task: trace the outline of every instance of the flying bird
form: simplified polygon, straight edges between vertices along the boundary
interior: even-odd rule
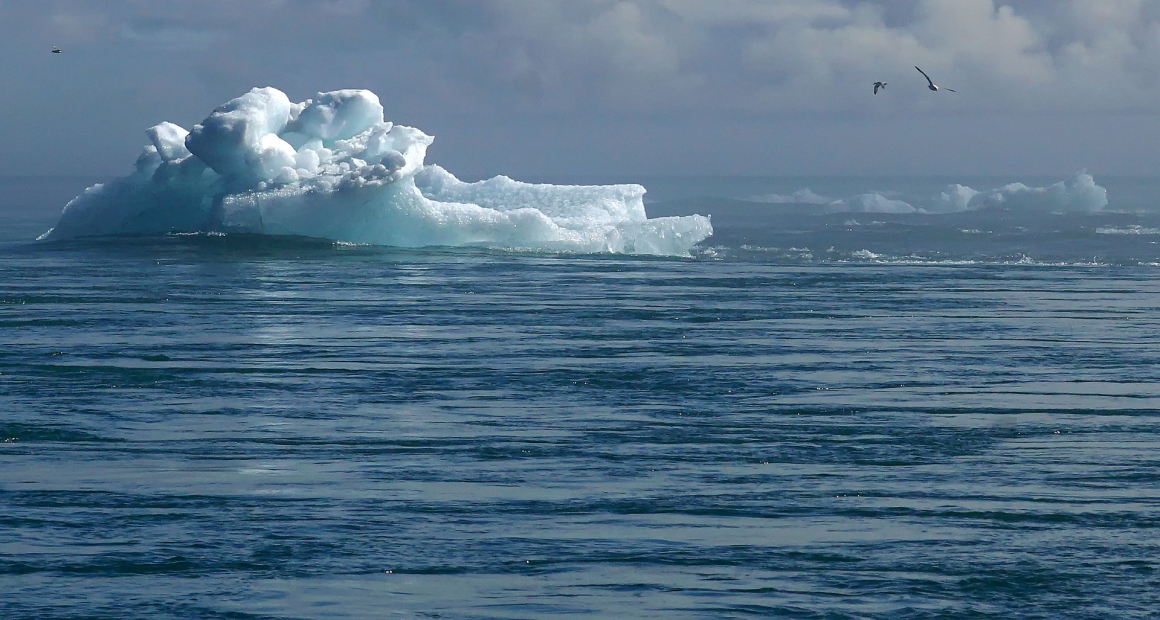
[[[917,70],[925,77],[928,82],[928,88],[932,91],[936,91],[940,90],[940,87],[933,83],[930,77],[918,67],[915,66],[916,70]],[[954,89],[946,88],[942,89],[951,92],[956,92]]]
[[[63,50],[56,46],[53,46],[52,53],[57,54],[63,53]]]
[[[887,85],[887,82],[878,81],[873,83],[873,91],[875,95],[877,94],[880,89],[884,89]]]

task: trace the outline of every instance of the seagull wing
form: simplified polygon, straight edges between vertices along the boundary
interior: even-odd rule
[[[919,67],[915,66],[916,70],[918,70],[926,79],[931,87],[935,87],[933,82],[926,73],[922,71]]]
[[[947,91],[952,92],[958,92],[953,89],[947,88],[943,88],[941,89]]]
[[[875,83],[873,89],[874,94],[877,94],[879,89],[881,85],[880,83]]]

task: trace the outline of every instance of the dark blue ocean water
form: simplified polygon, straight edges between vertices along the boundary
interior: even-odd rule
[[[1120,183],[1132,207],[1105,214],[816,215],[735,200],[762,191],[757,180],[703,179],[662,184],[650,212],[713,212],[717,233],[691,258],[560,255],[446,248],[403,250],[241,236],[174,236],[42,244],[29,241],[55,220],[41,203],[76,190],[72,181],[24,180],[7,184],[0,261],[0,615],[5,618],[752,618],[1157,618],[1160,599],[1160,225],[1142,180]]]

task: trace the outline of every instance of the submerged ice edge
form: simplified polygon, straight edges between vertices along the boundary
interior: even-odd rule
[[[999,210],[1057,213],[1064,212],[1093,213],[1101,211],[1108,205],[1107,190],[1096,183],[1093,177],[1085,171],[1080,171],[1062,181],[1042,187],[1034,187],[1021,183],[1012,183],[996,188],[981,191],[962,184],[951,184],[937,194],[908,202],[892,192],[870,191],[847,198],[826,197],[804,188],[790,194],[768,194],[749,197],[750,201],[759,203],[815,205],[824,213],[944,214],[970,211]]]
[[[345,242],[410,247],[435,246],[474,246],[587,253],[626,253],[685,256],[714,231],[708,217],[699,215],[647,218],[643,201],[645,190],[641,185],[564,186],[523,183],[503,176],[475,183],[464,183],[442,168],[424,163],[432,137],[417,129],[386,122],[378,96],[367,90],[343,90],[318,94],[314,99],[295,104],[276,88],[257,88],[216,108],[205,120],[188,131],[170,122],[146,130],[149,140],[130,175],[88,188],[65,206],[59,222],[40,237],[41,241],[93,236],[159,234],[183,232],[232,232],[313,237]]]

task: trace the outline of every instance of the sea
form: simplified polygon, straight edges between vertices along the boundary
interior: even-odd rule
[[[953,182],[984,190],[1015,181],[1042,187],[1060,178],[644,178],[650,215],[711,214],[715,233],[686,257],[531,252],[486,248],[392,248],[252,235],[192,234],[37,242],[68,200],[97,178],[0,178],[0,617],[16,619],[203,619],[238,620],[382,618],[515,619],[579,618],[1026,619],[1160,619],[1160,179],[1096,176],[1109,204],[1096,214],[992,209],[949,214],[829,213],[769,196],[927,195]]]

